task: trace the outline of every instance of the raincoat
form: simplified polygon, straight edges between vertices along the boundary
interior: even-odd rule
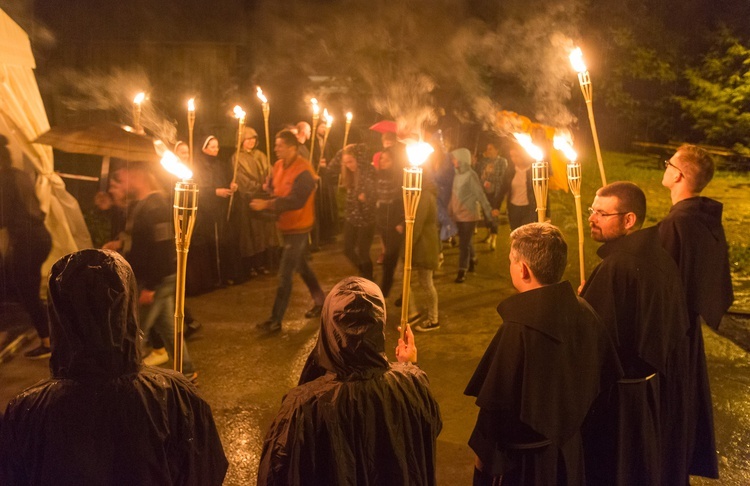
[[[120,255],[106,250],[86,250],[60,258],[52,268],[49,280],[50,323],[52,350],[50,378],[24,391],[8,404],[0,433],[0,485],[109,485],[114,484],[217,485],[222,483],[228,465],[208,405],[200,396],[192,384],[176,372],[141,365],[140,340],[137,318],[137,289],[132,269]]]
[[[389,364],[384,353],[384,328],[386,319],[384,299],[377,285],[363,278],[349,277],[335,286],[326,299],[321,316],[321,328],[317,344],[307,361],[299,386],[288,393],[265,439],[258,474],[258,485],[436,485],[435,471],[436,439],[442,427],[438,406],[428,387],[427,375],[414,364]]]

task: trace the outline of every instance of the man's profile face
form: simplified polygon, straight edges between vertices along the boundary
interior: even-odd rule
[[[590,227],[591,238],[598,242],[607,242],[615,240],[627,234],[628,230],[625,225],[625,214],[616,214],[622,212],[619,208],[619,198],[612,196],[604,197],[596,196],[591,207],[595,212],[588,219]]]
[[[684,174],[684,171],[682,171],[682,163],[680,159],[680,153],[678,150],[665,164],[665,169],[663,174],[662,183],[663,186],[669,189],[673,187],[675,182],[675,178],[680,175]]]
[[[295,148],[287,144],[284,140],[280,138],[275,139],[274,151],[278,159],[286,160],[291,158]]]

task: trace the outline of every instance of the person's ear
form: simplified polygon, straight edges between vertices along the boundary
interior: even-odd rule
[[[635,227],[637,220],[635,213],[631,212],[629,212],[624,215],[624,223],[626,230],[630,230]]]
[[[531,279],[531,273],[530,269],[526,263],[525,262],[521,262],[522,268],[521,266],[522,276],[523,280],[526,281]]]

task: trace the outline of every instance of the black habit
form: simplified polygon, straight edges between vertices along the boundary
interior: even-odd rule
[[[606,243],[599,248],[598,253],[602,260],[589,277],[581,293],[597,312],[614,337],[626,379],[620,381],[609,400],[601,400],[583,431],[589,484],[686,484],[688,479],[689,445],[688,410],[691,406],[688,323],[687,307],[678,270],[673,260],[660,244],[656,227],[650,227]]]
[[[464,393],[476,397],[480,413],[469,444],[484,465],[483,473],[502,477],[502,484],[547,485],[580,485],[584,483],[584,463],[580,430],[591,405],[602,390],[610,388],[623,374],[609,333],[588,304],[576,296],[569,282],[565,281],[514,295],[501,303],[497,308],[503,322],[485,353]]]

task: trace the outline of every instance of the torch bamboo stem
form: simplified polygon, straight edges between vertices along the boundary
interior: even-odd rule
[[[270,141],[269,124],[269,120],[270,108],[268,103],[263,103],[262,110],[264,118],[265,134],[267,153],[268,163],[272,165],[271,152]]]
[[[349,132],[350,132],[351,122],[348,120],[347,120],[345,128],[345,132],[343,146],[345,148],[347,144],[348,140]]]
[[[236,150],[234,163],[233,170],[233,177],[230,186],[236,183],[236,174],[237,174],[239,158],[242,141],[242,133],[244,126],[244,119],[240,118],[238,125],[238,132]],[[234,190],[230,195],[227,213],[227,222],[229,221],[231,213],[233,202],[234,194]]]
[[[173,366],[176,371],[182,372],[184,336],[184,313],[186,270],[188,253],[197,210],[198,189],[196,183],[182,181],[176,183],[173,208],[174,213],[175,240],[177,256],[176,281],[175,286],[174,343]]]
[[[578,238],[579,263],[580,284],[585,280],[584,245],[584,236],[583,223],[581,199],[580,193],[574,196],[575,200],[577,220]]]
[[[594,145],[602,183],[602,187],[606,185],[606,178],[599,144],[597,131],[595,123],[593,108],[593,89],[588,70],[583,72],[578,73],[579,83],[586,103]]]
[[[422,179],[422,168],[408,167],[404,169],[404,178],[403,193],[405,216],[405,237],[404,268],[402,290],[402,305],[400,333],[400,338],[403,339],[408,325],[408,319],[410,292],[410,286],[412,269],[413,235],[413,227],[417,209],[421,195]]]
[[[314,115],[313,117],[313,121],[311,133],[310,157],[310,161],[312,164],[313,158],[314,148],[316,136],[316,132],[319,118],[319,115]]]
[[[193,169],[194,154],[193,139],[194,135],[195,113],[194,111],[188,111],[188,117],[189,139],[189,166],[192,171],[192,167]]]

